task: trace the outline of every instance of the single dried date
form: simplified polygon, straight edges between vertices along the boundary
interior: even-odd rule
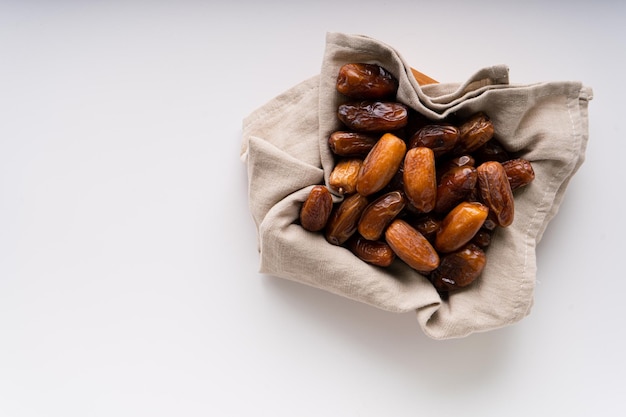
[[[478,181],[478,188],[483,202],[488,206],[490,211],[494,216],[498,226],[505,227],[509,226],[514,220],[514,199],[509,181],[505,170],[501,163],[494,161],[489,161],[482,164],[477,167]]]
[[[460,133],[458,128],[452,125],[446,124],[431,124],[423,127],[414,134],[409,141],[408,148],[423,147],[427,147],[432,149],[436,158],[440,157],[453,149],[460,137]]]
[[[356,189],[356,184],[359,172],[363,161],[357,158],[341,159],[334,167],[329,176],[329,186],[337,193],[342,195],[355,193]]]
[[[436,202],[434,210],[439,213],[445,213],[449,211],[468,196],[475,187],[477,182],[477,173],[475,168],[468,166],[457,167],[459,166],[450,169],[442,175],[437,187]]]
[[[390,223],[405,207],[405,199],[402,193],[398,191],[393,191],[383,195],[370,203],[363,213],[359,221],[358,228],[360,235],[369,240],[377,240],[381,238],[385,229]]]
[[[422,213],[427,213],[434,209],[436,201],[436,195],[437,189],[435,159],[432,149],[425,147],[416,147],[408,150],[404,159],[403,172],[403,178],[404,190],[408,200],[415,209]]]
[[[349,129],[364,132],[385,132],[397,130],[403,128],[408,123],[408,107],[401,103],[388,101],[361,101],[357,102],[352,102],[339,105],[337,113],[338,117]]]
[[[404,141],[391,133],[385,133],[368,154],[364,160],[358,175],[356,186],[357,192],[364,196],[368,196],[381,190],[387,186],[398,170],[402,162],[406,152],[406,145]]]
[[[385,237],[386,241],[400,259],[412,268],[422,273],[427,273],[433,270],[439,266],[440,259],[437,252],[426,238],[418,231],[403,220],[395,219],[385,231]]]
[[[337,91],[349,97],[357,99],[378,99],[390,96],[394,96],[398,88],[398,80],[386,69],[376,64],[358,63],[351,63],[343,65],[339,70],[336,85]]]
[[[390,266],[396,256],[392,249],[386,242],[378,240],[376,241],[368,240],[357,234],[355,234],[347,241],[346,246],[352,253],[365,262],[375,265],[385,267]]]
[[[332,211],[333,205],[332,195],[326,187],[321,185],[317,185],[312,188],[307,198],[302,205],[300,213],[300,222],[302,227],[306,230],[313,232],[321,231],[326,225]]]
[[[534,180],[535,176],[534,170],[531,164],[528,160],[518,158],[502,162],[502,165],[505,171],[512,190],[515,190],[528,184]]]
[[[365,157],[373,147],[378,140],[380,136],[358,132],[340,131],[335,131],[329,137],[329,147],[334,154],[343,157]]]
[[[437,233],[435,240],[435,247],[439,252],[446,253],[455,251],[470,241],[481,228],[487,217],[489,210],[486,206],[478,202],[469,202],[465,201],[459,204],[446,215],[442,222],[441,228]]]
[[[473,244],[468,244],[461,249],[455,252],[446,255],[441,258],[439,267],[430,273],[429,278],[437,290],[444,292],[455,290],[468,286],[478,278],[482,272],[486,264],[486,256],[484,250]]]
[[[339,205],[335,207],[327,223],[325,231],[325,236],[328,242],[335,245],[342,245],[356,232],[359,220],[364,210],[369,203],[367,198],[357,193],[355,193],[343,200]]]
[[[495,131],[493,124],[490,119],[486,114],[479,112],[471,117],[459,126],[460,137],[454,152],[456,155],[460,155],[470,153],[476,150],[492,139]]]

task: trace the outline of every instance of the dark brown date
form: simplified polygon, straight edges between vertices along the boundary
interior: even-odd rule
[[[478,181],[478,187],[482,200],[493,214],[498,225],[502,227],[507,227],[513,222],[514,216],[514,200],[510,184],[504,167],[498,161],[490,161],[482,164],[477,167]]]
[[[333,205],[332,195],[326,187],[321,185],[317,185],[312,188],[307,198],[302,205],[300,213],[300,222],[302,227],[306,230],[314,232],[321,231],[326,225],[332,211]]]
[[[475,187],[477,182],[477,173],[475,167],[465,166],[450,169],[442,175],[437,188],[436,202],[434,210],[439,213],[445,213],[449,211],[468,196]]]
[[[369,134],[357,132],[338,131],[332,133],[329,138],[329,146],[332,152],[336,155],[344,157],[365,157],[379,139],[379,137]]]
[[[528,184],[534,180],[535,176],[534,170],[530,162],[524,159],[519,158],[517,159],[513,159],[503,162],[502,165],[504,168],[512,190],[515,190]]]
[[[486,256],[484,250],[473,244],[469,244],[457,251],[443,256],[440,260],[440,264],[437,269],[431,272],[430,277],[431,281],[438,291],[447,292],[468,286],[478,278],[482,272],[486,264]]]
[[[359,221],[358,230],[361,236],[368,240],[379,240],[383,234],[385,229],[391,222],[405,207],[405,199],[402,193],[398,191],[394,191],[383,195],[370,203],[363,213]]]
[[[340,104],[337,113],[338,117],[349,129],[364,132],[380,132],[393,131],[402,128],[407,124],[408,118],[408,108],[403,104],[397,102],[375,101],[362,101],[358,102]]]
[[[348,249],[361,260],[368,263],[379,266],[386,267],[390,265],[396,257],[395,253],[387,243],[383,241],[376,241],[368,240],[357,234],[355,234],[348,240],[347,245]]]
[[[378,99],[395,95],[398,88],[398,80],[386,69],[376,64],[358,63],[350,63],[342,66],[339,71],[336,83],[337,91],[349,97],[359,99]]]
[[[458,155],[470,153],[481,147],[493,137],[494,133],[494,128],[493,124],[487,115],[481,112],[479,112],[470,118],[459,126],[460,136],[457,146],[455,148],[454,153]]]
[[[437,158],[452,150],[455,146],[460,136],[459,129],[455,126],[443,124],[431,124],[423,127],[414,134],[409,141],[408,148],[421,147],[427,147],[432,149],[436,158]]]
[[[328,242],[335,245],[342,245],[356,232],[357,228],[358,222],[364,210],[368,204],[367,198],[355,193],[345,199],[338,205],[334,209],[326,225],[325,236]]]

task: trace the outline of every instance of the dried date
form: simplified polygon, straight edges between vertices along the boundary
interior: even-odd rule
[[[339,70],[336,85],[337,91],[349,97],[357,99],[378,99],[390,96],[394,96],[398,88],[398,80],[386,69],[376,64],[358,63],[351,63],[343,65]]]
[[[359,172],[363,161],[357,158],[341,160],[334,167],[329,176],[329,186],[337,193],[342,195],[355,193],[356,189],[356,185]]]
[[[333,201],[331,193],[325,186],[317,185],[312,188],[307,198],[302,205],[300,213],[300,222],[302,227],[306,230],[313,232],[321,231],[326,225],[332,211],[333,205]]]
[[[446,255],[441,258],[439,267],[430,273],[430,279],[437,290],[444,292],[455,290],[468,286],[478,278],[482,272],[486,264],[486,256],[484,250],[473,244],[469,244],[459,250]]]
[[[487,217],[489,210],[486,205],[476,202],[470,202],[464,201],[458,205],[447,214],[443,220],[441,227],[436,236],[435,241],[435,247],[439,252],[446,253],[455,251],[470,241],[481,228]]]
[[[389,183],[396,173],[401,165],[406,152],[406,146],[405,142],[396,136],[390,133],[385,133],[379,140],[364,160],[358,175],[356,186],[357,192],[364,196],[368,196],[381,190]]]
[[[348,240],[347,245],[348,249],[361,260],[368,263],[379,266],[384,267],[391,265],[396,256],[392,249],[386,242],[377,240],[377,241],[368,240],[357,234],[355,234]]]
[[[368,204],[367,198],[357,193],[355,193],[343,200],[333,211],[327,223],[325,231],[325,236],[328,242],[335,245],[342,245],[356,232],[359,220],[364,210]]]
[[[405,199],[402,193],[398,191],[393,191],[383,195],[370,203],[363,213],[359,221],[358,230],[361,236],[368,240],[377,240],[381,238],[385,229],[391,222],[405,207]]]
[[[437,252],[426,238],[421,233],[404,221],[400,219],[395,219],[385,231],[385,239],[396,255],[412,268],[422,273],[427,273],[433,270],[439,266],[440,259]]]
[[[433,210],[435,206],[437,189],[435,159],[433,150],[425,147],[416,147],[408,150],[404,159],[403,172],[403,180],[404,190],[408,200],[412,206],[420,212],[427,213]]]
[[[408,107],[403,104],[397,102],[381,101],[359,101],[339,105],[337,113],[339,119],[351,130],[363,132],[387,132],[397,130],[403,128],[408,123]]]
[[[369,134],[357,132],[341,131],[335,131],[329,137],[329,147],[334,154],[343,157],[365,157],[373,147],[380,137]]]
[[[499,227],[508,227],[514,221],[514,199],[509,181],[504,167],[498,161],[489,161],[482,164],[477,167],[478,181],[478,187],[482,200],[489,208],[490,212],[492,212]]]

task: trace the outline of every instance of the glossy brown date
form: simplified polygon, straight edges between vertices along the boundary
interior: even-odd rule
[[[405,207],[405,199],[402,193],[398,191],[393,191],[383,195],[372,202],[368,206],[364,211],[359,221],[358,227],[358,231],[361,236],[368,240],[377,240],[381,238],[385,229],[390,223]]]
[[[534,170],[530,162],[524,159],[519,158],[502,162],[502,165],[505,171],[512,190],[515,190],[528,184],[534,180],[535,176]]]
[[[507,227],[514,221],[514,199],[509,181],[505,170],[501,163],[494,161],[490,161],[482,164],[477,167],[478,181],[478,187],[482,200],[493,215],[499,227]]]
[[[468,286],[478,278],[482,272],[486,264],[486,256],[484,250],[473,244],[468,244],[458,251],[445,255],[441,259],[439,267],[430,273],[429,278],[437,290],[444,292],[455,290]]]
[[[341,160],[334,167],[329,176],[329,186],[337,193],[342,195],[355,193],[356,189],[356,185],[359,172],[362,165],[362,160],[357,158],[353,158],[349,159]]]
[[[351,130],[363,132],[385,132],[397,130],[403,128],[408,123],[408,107],[403,104],[397,102],[379,101],[359,101],[339,105],[337,113],[339,120],[345,124]]]
[[[398,88],[398,81],[388,70],[376,64],[358,63],[350,63],[344,65],[339,69],[336,84],[337,91],[349,97],[359,99],[377,99],[395,95]]]
[[[487,217],[489,210],[486,206],[478,202],[470,202],[464,201],[451,210],[445,217],[435,239],[435,248],[442,253],[446,253],[455,251],[470,241],[480,229]]]
[[[313,232],[321,231],[326,225],[332,211],[333,205],[332,195],[326,187],[321,185],[317,185],[312,188],[307,198],[302,205],[300,213],[300,222],[302,227],[306,230]]]
[[[329,137],[329,147],[334,154],[343,157],[365,157],[373,147],[380,137],[377,136],[359,132],[339,131],[335,131]]]
[[[455,167],[450,169],[442,175],[437,187],[436,200],[434,211],[440,213],[445,213],[449,211],[459,203],[465,199],[475,187],[477,182],[477,173],[475,167],[465,166]]]
[[[453,149],[459,140],[460,134],[459,129],[453,125],[437,124],[431,124],[423,127],[414,134],[409,141],[408,148],[423,147],[427,147],[432,149],[436,158],[440,157]]]
[[[385,239],[396,255],[412,268],[422,273],[427,273],[433,270],[439,266],[440,259],[438,253],[424,236],[406,222],[400,219],[395,219],[385,231]]]
[[[457,146],[455,148],[454,153],[458,155],[470,153],[476,150],[482,146],[492,138],[494,134],[494,126],[490,119],[486,114],[479,112],[471,117],[459,126],[460,136]]]
[[[347,197],[337,206],[333,210],[326,226],[325,233],[326,240],[330,243],[336,245],[342,245],[356,232],[359,220],[364,210],[368,204],[367,198],[357,193]]]
[[[433,210],[435,206],[437,189],[435,159],[432,149],[425,147],[416,147],[408,150],[404,159],[403,172],[403,180],[404,190],[408,200],[415,209],[422,213],[427,213]]]
[[[401,165],[406,152],[406,145],[404,141],[391,133],[385,133],[379,140],[364,160],[358,175],[356,186],[357,192],[364,196],[368,196],[381,190],[389,183],[396,173]]]
[[[365,262],[382,267],[386,267],[391,265],[396,256],[390,246],[385,241],[376,241],[368,240],[357,234],[355,234],[347,241],[347,248],[356,256]]]

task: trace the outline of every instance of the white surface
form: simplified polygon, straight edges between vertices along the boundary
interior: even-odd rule
[[[626,34],[624,2],[498,2],[433,6],[411,2],[346,1],[288,5],[272,2],[220,5],[210,1],[144,2],[9,1],[0,3],[0,416],[39,416],[400,416],[431,415],[442,416],[623,415],[625,282],[623,242],[626,231],[623,211],[625,136],[623,108]],[[512,83],[577,79],[594,88],[587,160],[571,182],[559,215],[550,225],[538,249],[538,282],[532,315],[513,327],[441,343],[423,336],[413,315],[393,315],[298,284],[258,274],[255,230],[247,207],[245,166],[239,160],[241,121],[248,113],[295,84],[319,72],[326,31],[367,34],[393,45],[417,68],[442,81],[461,81],[481,67],[503,63],[510,66]]]

